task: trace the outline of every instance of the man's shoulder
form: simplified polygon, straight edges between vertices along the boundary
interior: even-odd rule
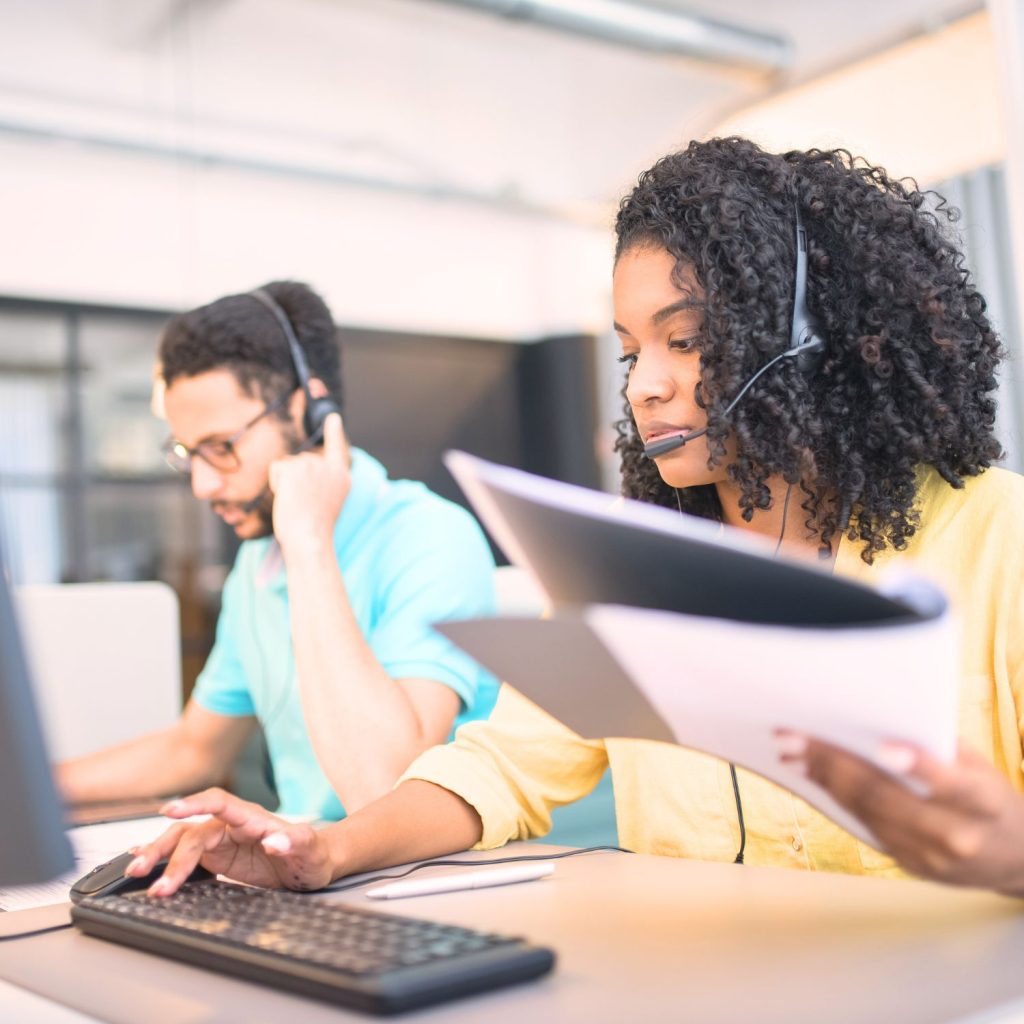
[[[353,486],[361,487],[360,504],[368,501],[372,506],[371,522],[374,528],[393,529],[403,528],[412,523],[430,524],[433,528],[459,531],[478,529],[476,521],[468,511],[455,502],[433,491],[423,481],[401,478],[392,478],[385,466],[361,449],[354,449]]]
[[[423,483],[411,480],[388,480],[387,490],[379,511],[378,528],[390,531],[410,531],[425,540],[449,537],[461,538],[470,535],[482,535],[480,526],[470,512],[455,502],[434,492]]]

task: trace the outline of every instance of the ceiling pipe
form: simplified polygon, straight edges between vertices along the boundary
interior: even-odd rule
[[[780,72],[790,67],[794,54],[788,38],[763,33],[670,8],[620,0],[441,0],[451,5],[483,11],[512,20],[536,24],[628,47],[666,55],[678,56],[769,73]]]

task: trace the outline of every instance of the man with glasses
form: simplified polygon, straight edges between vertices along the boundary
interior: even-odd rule
[[[468,513],[411,481],[391,481],[377,460],[346,442],[340,415],[333,413],[308,437],[303,417],[309,400],[341,401],[340,352],[332,317],[321,298],[303,284],[277,281],[254,293],[229,296],[170,320],[159,350],[161,400],[172,435],[164,450],[170,466],[190,476],[193,493],[226,522],[243,542],[225,586],[215,645],[179,722],[169,730],[59,766],[58,782],[70,801],[110,800],[187,792],[224,781],[257,721],[264,729],[281,812],[335,820],[386,792],[420,751],[447,739],[457,723],[489,714],[497,683],[433,629],[433,622],[493,612],[492,559],[482,532]]]

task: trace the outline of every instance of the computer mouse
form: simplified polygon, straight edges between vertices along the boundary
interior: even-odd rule
[[[136,855],[130,852],[126,852],[94,868],[74,884],[70,891],[70,898],[75,904],[88,896],[107,896],[147,888],[161,875],[167,864],[167,859],[159,860],[153,870],[143,876],[126,876],[124,872]],[[190,876],[189,881],[213,877],[210,872],[197,865]]]

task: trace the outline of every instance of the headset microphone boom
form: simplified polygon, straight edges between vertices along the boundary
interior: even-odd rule
[[[754,374],[750,378],[723,411],[723,416],[728,416],[760,376],[781,360],[791,358],[796,358],[798,368],[805,377],[811,377],[817,370],[824,356],[825,344],[808,309],[806,299],[807,265],[807,235],[800,216],[799,208],[795,208],[796,236],[796,257],[793,312],[789,347],[774,357]],[[647,458],[654,459],[669,453],[706,434],[707,426],[672,436],[645,445],[642,452]]]

